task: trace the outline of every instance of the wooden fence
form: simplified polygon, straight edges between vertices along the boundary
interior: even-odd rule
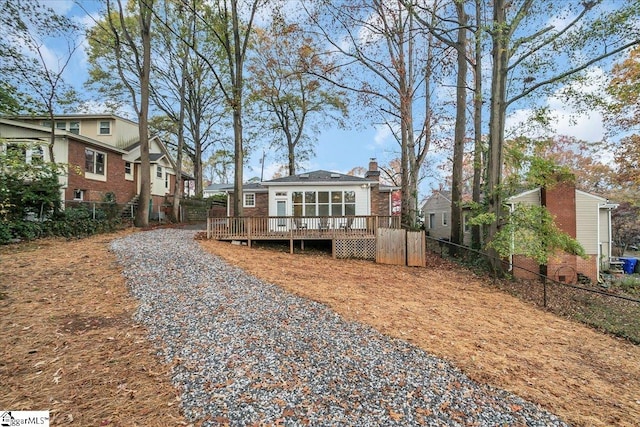
[[[426,266],[426,244],[424,231],[415,232],[398,229],[392,229],[378,228],[376,235],[376,263],[397,265],[422,266]]]

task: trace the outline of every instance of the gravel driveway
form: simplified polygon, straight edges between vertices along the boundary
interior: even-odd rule
[[[386,337],[368,326],[344,320],[325,306],[290,294],[273,285],[261,281],[203,251],[193,239],[195,232],[190,230],[162,229],[132,234],[112,242],[111,247],[123,266],[128,287],[141,304],[135,319],[149,328],[151,339],[166,362],[174,365],[172,381],[181,392],[184,414],[192,421],[204,421],[203,425],[249,425],[380,426],[384,425],[477,426],[514,425],[547,426],[566,425],[557,417],[510,393],[474,382],[453,366],[403,341]]]

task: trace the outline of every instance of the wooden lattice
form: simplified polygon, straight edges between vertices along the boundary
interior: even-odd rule
[[[335,245],[334,249],[336,258],[345,258],[366,259],[375,260],[376,254],[376,244],[375,239],[335,239]]]

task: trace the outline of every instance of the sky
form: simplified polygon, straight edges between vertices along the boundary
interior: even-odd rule
[[[399,156],[398,144],[386,128],[372,125],[362,125],[349,129],[325,128],[317,137],[317,143],[315,147],[315,156],[297,172],[309,171],[321,169],[343,173],[347,172],[355,167],[367,167],[371,158],[375,158],[382,165]],[[572,136],[585,141],[601,141],[605,135],[601,116],[595,111],[580,113],[575,111],[557,94],[542,100],[550,109],[555,120],[554,127],[557,134]],[[91,25],[92,20],[85,11],[96,14],[101,4],[96,0],[81,0],[82,8],[75,4],[73,0],[41,0],[60,13],[72,17],[81,23]],[[86,92],[82,85],[87,77],[87,56],[85,52],[86,42],[75,55],[65,75],[66,80],[74,85],[78,90]],[[533,113],[529,108],[520,107],[511,110],[507,122],[507,133],[521,131],[520,123]],[[424,181],[419,188],[419,200],[423,199],[445,182],[439,171],[434,171],[435,177]],[[260,177],[262,168],[260,160],[263,151],[257,150],[250,159],[244,173],[245,178]],[[272,153],[266,152],[263,179],[271,179],[273,175],[280,167]],[[597,67],[591,72],[604,78],[606,73]],[[441,153],[437,157],[441,160],[447,157],[447,153]],[[51,55],[55,58],[55,46],[51,46]],[[360,120],[354,117],[354,121]]]

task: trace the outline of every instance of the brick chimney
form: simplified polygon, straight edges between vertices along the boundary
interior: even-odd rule
[[[575,185],[575,176],[572,174],[558,174],[554,176],[556,182],[541,189],[541,204],[555,217],[554,221],[558,228],[573,238],[576,238],[576,208]]]
[[[365,174],[365,178],[370,180],[379,181],[380,173],[378,169],[378,164],[376,159],[375,158],[371,158],[369,162],[369,168],[367,172]]]

